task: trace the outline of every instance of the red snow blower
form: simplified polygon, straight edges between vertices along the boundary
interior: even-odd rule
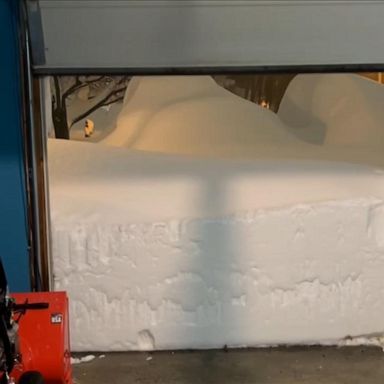
[[[0,384],[72,384],[72,374],[70,358],[68,312],[68,300],[65,292],[24,293],[8,295],[8,289],[7,280],[1,260],[0,262]]]

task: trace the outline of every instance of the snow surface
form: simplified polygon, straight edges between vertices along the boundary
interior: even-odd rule
[[[96,145],[55,141],[50,143],[50,152],[68,157],[68,161],[51,162],[52,228],[56,288],[68,290],[71,301],[71,333],[73,350],[140,350],[237,346],[254,346],[267,344],[337,342],[349,335],[361,335],[384,331],[381,319],[384,263],[384,242],[382,231],[384,216],[384,173],[374,168],[339,163],[255,161],[218,161],[124,152],[120,149],[102,148]],[[72,170],[66,174],[66,165]]]
[[[74,365],[89,362],[93,361],[96,357],[95,355],[89,355],[79,358],[77,358],[71,357],[71,364]]]
[[[288,131],[277,116],[272,112],[233,94],[221,87],[210,77],[182,77],[155,77],[133,78],[128,85],[123,107],[118,117],[116,129],[102,141],[106,144],[133,149],[158,152],[200,155],[231,153],[235,150],[242,152],[246,149],[254,151],[255,147],[297,142],[295,136]]]
[[[366,143],[362,147],[310,144],[294,132],[295,128],[279,121],[277,116],[222,91],[208,78],[183,78],[177,87],[155,77],[151,88],[149,79],[131,81],[115,131],[100,144],[49,140],[49,161],[55,289],[68,291],[70,297],[71,344],[74,351],[103,351],[256,346],[283,344],[336,344],[380,339],[384,333],[382,301],[384,292],[384,160],[380,150],[375,150]],[[210,124],[196,126],[189,121],[206,122],[198,113],[204,113]],[[183,121],[195,132],[186,139]],[[228,109],[232,108],[222,120],[219,109]],[[203,94],[209,107],[198,101]],[[242,119],[242,124],[236,125],[236,116]],[[188,96],[184,92],[184,85],[188,83]],[[138,140],[132,143],[132,131]],[[231,132],[236,127],[242,135]],[[139,98],[141,86],[146,89]],[[169,143],[165,138],[174,133]],[[220,120],[224,128],[219,132]],[[183,113],[179,116],[178,103]]]
[[[293,127],[293,131],[301,138],[327,145],[368,147],[384,149],[384,131],[383,127],[384,119],[384,93],[382,84],[358,75],[344,74],[319,75],[300,75],[294,78],[290,84],[280,106],[279,116],[287,125]]]

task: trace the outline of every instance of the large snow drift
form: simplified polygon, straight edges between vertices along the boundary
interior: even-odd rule
[[[220,347],[224,345],[241,346],[288,343],[336,343],[343,337],[383,332],[382,309],[384,261],[384,173],[375,169],[336,163],[212,161],[128,152],[124,150],[83,143],[57,142],[50,142],[53,251],[56,289],[67,289],[71,300],[71,333],[73,350],[113,350]]]
[[[155,77],[133,78],[128,87],[123,106],[117,121],[117,128],[103,142],[109,145],[141,150],[168,153],[177,153],[199,155],[223,154],[248,150],[254,151],[257,147],[283,145],[299,141],[285,127],[278,117],[272,112],[239,97],[219,86],[212,78],[208,77]]]
[[[56,289],[66,289],[70,295],[72,346],[74,350],[142,350],[176,348],[203,348],[281,344],[336,343],[348,336],[379,335],[384,332],[382,303],[384,288],[384,161],[380,152],[354,147],[350,149],[304,143],[294,130],[270,113],[226,96],[208,79],[194,78],[185,101],[182,87],[160,87],[155,77],[152,90],[149,79],[136,82],[137,90],[130,88],[115,132],[101,144],[96,144],[50,140],[49,159],[54,267]],[[232,117],[226,112],[230,124],[222,132],[214,123],[221,120],[218,106],[226,97],[230,100]],[[124,147],[144,148],[148,151],[189,153],[194,157],[130,150]],[[183,120],[197,135],[191,138],[191,153],[184,132]],[[240,137],[229,132],[238,115],[245,125],[239,125]],[[214,158],[201,157],[213,143],[219,143]],[[196,127],[188,121],[194,117],[194,108],[207,114],[212,127],[201,115],[195,118]],[[148,93],[148,104],[143,93],[140,103],[135,100],[142,83]],[[169,144],[162,133],[179,131]],[[208,105],[199,104],[197,95],[201,90]],[[235,138],[236,150],[231,149],[227,137]],[[248,122],[245,110],[254,117],[255,125]],[[206,138],[213,138],[209,145],[198,142]],[[179,101],[183,114],[179,116],[176,106]],[[140,139],[132,145],[132,132]],[[350,163],[329,160],[349,159]],[[352,164],[363,159],[366,165]],[[125,148],[110,147],[105,142]],[[166,126],[168,119],[176,125]],[[264,141],[268,149],[263,152]]]
[[[287,125],[293,127],[292,131],[305,140],[327,145],[350,146],[377,148],[384,149],[384,94],[383,85],[358,75],[343,74],[323,75],[302,75],[295,77],[289,86],[280,106],[279,116]]]
[[[132,149],[163,153],[225,158],[293,158],[334,160],[373,164],[382,163],[382,155],[384,131],[381,124],[384,119],[384,110],[381,106],[384,99],[384,86],[361,76],[360,75],[300,75],[294,78],[282,100],[278,116],[270,111],[237,96],[222,88],[211,77],[137,77],[132,79],[128,87],[121,112],[118,117],[116,127],[102,142],[104,144]]]

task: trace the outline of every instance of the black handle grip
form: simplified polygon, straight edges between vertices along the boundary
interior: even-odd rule
[[[13,310],[16,311],[35,310],[40,310],[49,308],[49,303],[46,303],[42,302],[40,303],[33,303],[15,304],[13,306]]]

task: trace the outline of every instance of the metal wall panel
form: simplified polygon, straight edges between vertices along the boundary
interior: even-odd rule
[[[142,0],[138,1],[94,0],[39,0],[44,37],[38,40],[44,45],[45,64],[35,62],[35,68],[43,72],[47,69],[74,69],[99,68],[126,69],[191,68],[195,67],[238,68],[272,66],[352,65],[370,64],[379,66],[384,63],[384,0],[356,0],[269,0]],[[38,43],[34,41],[36,49],[39,53]]]
[[[30,278],[29,230],[27,216],[27,184],[25,179],[23,138],[22,131],[22,98],[20,72],[20,55],[18,37],[18,2],[11,0],[1,0],[0,5],[0,46],[2,50],[0,57],[0,79],[1,83],[0,94],[0,113],[1,117],[0,132],[1,137],[0,144],[0,256],[3,260],[11,291],[30,291]]]

